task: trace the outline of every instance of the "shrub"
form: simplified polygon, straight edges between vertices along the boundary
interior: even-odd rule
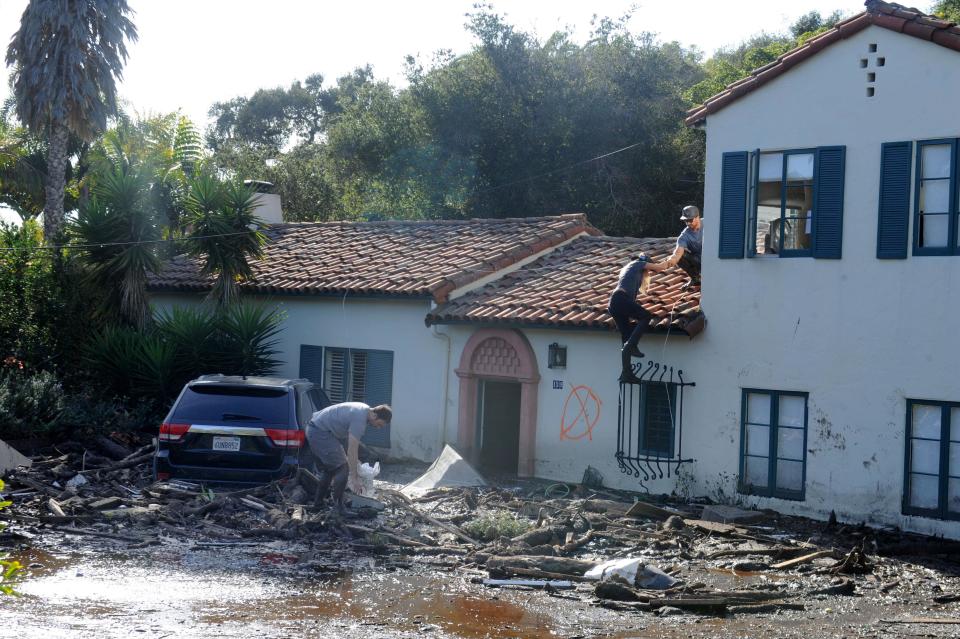
[[[160,422],[159,408],[154,402],[140,400],[131,401],[121,397],[101,396],[101,390],[88,385],[72,389],[66,388],[53,372],[45,371],[29,371],[7,363],[0,371],[0,440],[40,437],[79,437],[119,431],[135,431],[146,425]]]
[[[518,520],[509,513],[499,513],[491,515],[485,515],[466,524],[462,527],[470,536],[486,541],[491,541],[503,536],[512,538],[527,532],[530,528],[529,524]]]
[[[108,327],[95,334],[86,350],[86,364],[89,369],[98,373],[102,383],[118,394],[166,402],[173,398],[187,381],[205,373],[218,373],[237,375],[271,375],[280,363],[276,356],[277,336],[281,330],[282,314],[263,305],[239,304],[220,310],[178,308],[159,313],[151,327],[139,331],[128,327]]]
[[[0,436],[4,439],[18,439],[54,432],[60,427],[60,419],[65,408],[64,393],[61,383],[53,373],[46,371],[33,372],[21,369],[18,361],[16,365],[6,364],[0,371]]]

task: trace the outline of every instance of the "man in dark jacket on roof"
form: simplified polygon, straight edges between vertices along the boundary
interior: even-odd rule
[[[642,254],[635,257],[619,271],[617,286],[609,297],[608,310],[620,332],[623,345],[621,351],[622,372],[619,378],[621,382],[636,383],[640,381],[632,370],[631,357],[643,358],[644,354],[638,348],[637,343],[649,326],[651,314],[636,301],[637,294],[641,290],[648,265],[646,256]]]

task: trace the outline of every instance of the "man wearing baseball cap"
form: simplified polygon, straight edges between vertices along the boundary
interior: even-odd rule
[[[687,205],[682,210],[680,218],[686,226],[677,239],[676,247],[670,257],[660,262],[647,264],[646,268],[652,271],[661,271],[678,264],[690,277],[689,281],[681,288],[686,289],[692,286],[699,286],[701,273],[702,233],[702,222],[699,209],[693,205]]]

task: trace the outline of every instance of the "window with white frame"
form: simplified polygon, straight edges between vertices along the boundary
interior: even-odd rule
[[[960,403],[919,400],[907,400],[907,433],[905,487],[903,498],[903,510],[905,514],[921,515],[946,519],[960,519]]]
[[[754,243],[750,255],[770,255],[799,256],[812,254],[814,211],[814,174],[815,150],[788,151],[759,153],[755,159],[754,204],[748,242]]]
[[[805,464],[807,417],[807,394],[798,392],[751,389],[744,389],[742,397],[741,426],[740,469],[739,490],[744,493],[798,500],[804,499],[805,485]]]
[[[957,141],[950,139],[920,141],[917,146],[917,153],[915,191],[915,215],[914,254],[954,254],[960,252],[958,241],[956,167]]]

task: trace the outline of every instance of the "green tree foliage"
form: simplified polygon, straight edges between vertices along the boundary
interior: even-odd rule
[[[73,256],[68,255],[59,271],[54,268],[54,260],[50,251],[40,248],[44,242],[40,227],[35,220],[27,220],[19,226],[0,224],[0,360],[10,357],[25,363],[29,369],[70,369],[78,361],[80,345],[88,331],[97,326],[90,313],[99,298],[99,292],[83,286],[82,275]]]
[[[185,200],[186,211],[185,222],[191,229],[188,239],[187,252],[204,260],[201,273],[215,276],[215,281],[209,297],[222,306],[236,302],[240,292],[238,284],[253,277],[250,260],[262,258],[262,250],[266,242],[266,236],[255,228],[263,226],[263,222],[254,215],[256,204],[255,191],[238,182],[223,182],[209,175],[203,174],[191,181],[189,192]]]
[[[166,227],[165,234],[169,236],[178,234],[191,178],[198,174],[205,160],[202,138],[192,121],[178,112],[133,119],[121,112],[114,125],[97,140],[84,158],[86,169],[83,184],[88,190],[94,188],[99,175],[108,175],[118,166],[137,167],[148,183],[147,199]]]
[[[750,72],[774,61],[783,54],[814,36],[834,26],[845,17],[842,12],[836,11],[825,17],[815,10],[800,17],[791,25],[789,34],[763,34],[753,37],[734,48],[718,52],[703,64],[707,76],[688,90],[686,95],[692,104],[701,104],[714,95],[722,91],[728,85],[747,76]]]
[[[399,91],[363,66],[323,89],[317,76],[287,89],[276,89],[214,106],[217,122],[206,137],[214,151],[212,163],[236,177],[263,179],[276,183],[288,220],[529,216],[585,211],[593,222],[611,233],[652,235],[676,233],[674,213],[682,204],[700,199],[702,137],[683,128],[682,117],[688,105],[682,92],[703,77],[697,57],[673,43],[659,44],[649,35],[631,35],[621,20],[602,20],[587,45],[575,44],[562,32],[543,42],[509,25],[500,16],[481,10],[468,23],[480,44],[459,58],[441,53],[428,69],[409,61],[409,87]],[[300,94],[310,114],[279,120]],[[260,129],[244,124],[253,112],[268,113]]]
[[[956,23],[960,23],[960,0],[939,0],[933,4],[931,11],[932,14],[943,19],[949,20]]]
[[[150,181],[144,166],[131,166],[121,161],[96,175],[92,197],[82,204],[77,219],[71,225],[73,233],[85,247],[79,253],[80,261],[89,268],[90,283],[97,289],[106,292],[106,309],[108,318],[115,313],[133,326],[144,327],[150,317],[146,289],[147,273],[159,271],[158,242],[161,238],[161,229],[156,211],[149,198]]]
[[[19,29],[14,35],[7,50],[6,63],[13,67],[11,79],[19,119],[34,133],[45,138],[47,143],[46,195],[44,213],[44,232],[49,241],[56,241],[63,229],[64,212],[65,169],[68,163],[68,144],[70,133],[89,141],[106,128],[106,119],[116,111],[116,80],[120,78],[127,57],[126,42],[138,39],[136,29],[129,17],[132,12],[125,0],[31,0],[22,16]]]

